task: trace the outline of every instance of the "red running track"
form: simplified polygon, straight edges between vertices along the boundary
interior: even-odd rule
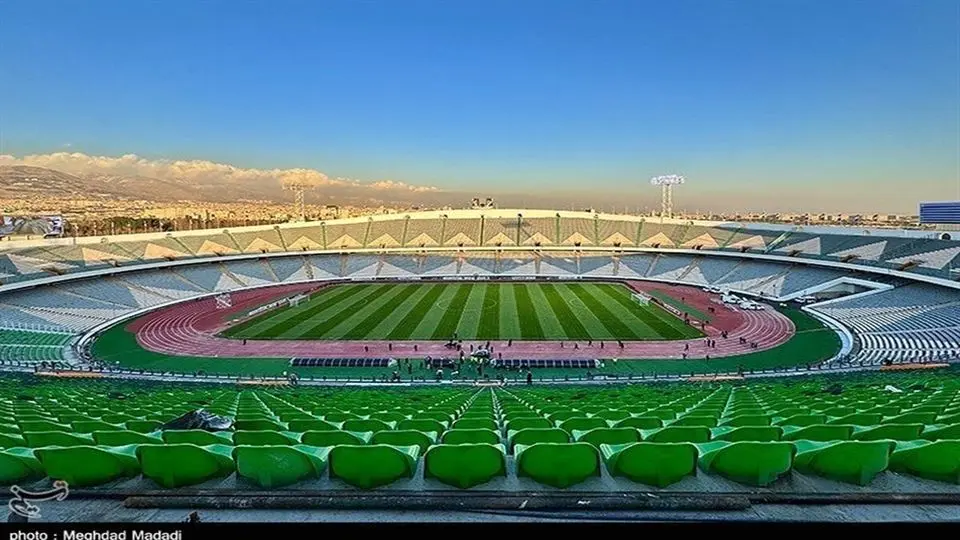
[[[315,283],[232,293],[233,307],[228,310],[217,310],[214,298],[182,303],[157,311],[133,322],[127,329],[135,332],[139,344],[146,349],[163,354],[208,357],[260,357],[281,358],[304,357],[358,358],[409,357],[454,357],[458,353],[445,347],[445,341],[379,341],[249,340],[245,346],[242,340],[225,338],[215,335],[228,325],[231,317],[276,299],[300,292],[320,288]],[[704,329],[709,338],[716,340],[716,347],[707,347],[705,338],[663,341],[624,341],[622,350],[615,341],[598,342],[550,341],[514,341],[511,346],[505,341],[490,341],[495,356],[502,354],[503,358],[544,359],[642,358],[647,359],[680,359],[685,351],[690,359],[714,358],[743,354],[771,348],[787,341],[796,331],[791,320],[768,306],[758,311],[733,310],[722,304],[717,297],[694,287],[665,286],[664,292],[676,296],[680,290],[688,303],[705,312],[714,306],[713,322]],[[630,286],[643,289],[656,288],[658,284],[633,281]],[[463,345],[465,351],[486,343],[465,341]],[[720,336],[721,328],[728,330],[728,339]],[[750,348],[751,341],[757,343],[757,349]],[[745,338],[746,344],[740,344],[739,337]]]

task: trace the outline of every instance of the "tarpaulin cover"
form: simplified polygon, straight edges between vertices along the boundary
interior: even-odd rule
[[[187,430],[198,429],[208,431],[222,431],[231,429],[234,423],[232,418],[216,415],[209,412],[203,409],[196,409],[168,422],[160,428],[164,430]]]

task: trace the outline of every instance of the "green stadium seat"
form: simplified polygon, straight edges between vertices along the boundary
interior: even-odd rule
[[[349,484],[362,489],[370,489],[390,484],[404,477],[413,477],[420,452],[419,446],[361,445],[340,445],[333,448],[329,456],[331,477],[341,479]]]
[[[434,432],[423,432],[415,430],[387,430],[374,433],[370,443],[376,445],[381,444],[395,446],[417,446],[421,453],[437,441],[437,434]]]
[[[73,431],[80,433],[92,433],[95,431],[112,431],[125,429],[123,424],[115,424],[99,421],[76,421],[72,423]]]
[[[570,434],[559,428],[527,428],[516,431],[512,431],[508,432],[508,448],[512,453],[516,445],[532,445],[538,443],[565,443],[570,441]]]
[[[335,424],[340,424],[348,420],[357,420],[361,417],[358,415],[346,412],[329,412],[331,413],[324,414],[322,419]]]
[[[162,437],[164,442],[170,444],[191,444],[199,446],[203,446],[221,444],[233,444],[233,432],[211,432],[198,429],[190,430],[170,430],[162,432]]]
[[[548,419],[540,417],[521,417],[508,420],[505,425],[505,429],[508,431],[515,431],[528,428],[552,428],[553,426]]]
[[[331,449],[304,445],[239,445],[234,448],[232,456],[235,462],[238,476],[263,488],[270,489],[284,487],[304,480],[321,478],[327,466],[327,459]]]
[[[34,480],[39,479],[45,476],[44,468],[36,457],[34,449],[18,447],[0,450],[0,485],[8,486],[29,480]]]
[[[492,429],[477,428],[473,429],[452,429],[443,433],[441,437],[441,443],[449,445],[483,443],[490,444],[499,444],[501,439],[498,432]]]
[[[117,479],[134,477],[140,473],[140,464],[136,455],[137,444],[113,447],[99,446],[50,447],[36,449],[34,454],[43,467],[48,477],[52,479],[66,481],[70,487],[85,487],[101,485]]]
[[[866,426],[872,426],[881,423],[883,417],[879,414],[857,413],[831,419],[826,423],[829,425],[843,425]]]
[[[418,414],[416,418],[423,419],[430,419],[439,421],[444,422],[448,425],[453,421],[454,415],[447,413],[439,411],[427,411]]]
[[[233,446],[222,444],[199,445],[187,443],[159,444],[158,445],[144,444],[136,447],[136,453],[141,465],[143,476],[166,488],[176,488],[198,484],[212,479],[226,477],[236,469],[232,456]]]
[[[21,432],[20,428],[14,423],[2,423],[0,426],[0,434],[20,434]]]
[[[811,425],[803,427],[789,426],[784,426],[782,440],[786,441],[803,440],[807,440],[824,442],[838,440],[849,440],[852,435],[855,427],[851,425],[824,425]]]
[[[320,431],[340,429],[340,424],[336,424],[320,419],[313,418],[309,419],[296,419],[288,422],[288,430],[294,432]]]
[[[896,424],[890,423],[877,426],[864,427],[860,426],[856,427],[851,437],[852,440],[861,441],[893,440],[900,441],[910,441],[920,439],[920,434],[925,426],[919,423],[911,424]]]
[[[858,485],[867,485],[880,473],[888,468],[890,455],[896,447],[896,442],[887,440],[861,441],[838,441],[824,442],[801,440],[793,443],[797,450],[794,466],[799,471]]]
[[[790,471],[796,451],[793,444],[781,442],[737,442],[716,441],[696,444],[700,455],[698,462],[700,468],[709,473],[716,473],[735,482],[753,486],[768,486]]]
[[[642,440],[652,442],[679,442],[704,443],[710,440],[711,433],[710,428],[703,426],[675,426],[671,425],[662,428],[649,430],[640,430]]]
[[[124,423],[125,429],[141,433],[151,433],[161,428],[162,422],[151,420],[131,420]]]
[[[431,446],[425,455],[425,478],[434,478],[445,484],[464,489],[468,489],[488,482],[498,476],[506,477],[506,461],[504,447],[499,444],[477,443],[463,443],[459,444],[442,444]]]
[[[720,426],[739,427],[752,427],[771,426],[771,418],[765,414],[742,414],[735,416],[721,419],[718,425]]]
[[[160,433],[145,434],[130,430],[115,430],[111,431],[95,431],[91,434],[96,445],[107,446],[123,446],[135,444],[162,444],[163,441]]]
[[[265,446],[294,445],[299,443],[300,433],[265,430],[257,430],[255,431],[238,431],[234,432],[232,441],[234,445],[255,446]]]
[[[26,441],[22,435],[16,434],[0,433],[0,448],[4,448],[23,447],[27,446]]]
[[[411,419],[403,420],[397,423],[396,430],[413,430],[427,432],[432,432],[440,434],[446,430],[450,425],[447,423],[432,419],[412,418]]]
[[[598,450],[590,443],[554,443],[544,442],[531,445],[517,444],[514,450],[516,458],[518,476],[531,478],[539,483],[558,488],[566,488],[582,482],[591,477],[600,476],[600,458]]]
[[[773,425],[783,426],[806,427],[816,425],[821,425],[826,424],[827,419],[826,415],[820,414],[797,414],[787,417],[779,417],[774,419]]]
[[[462,418],[455,421],[452,425],[453,429],[480,429],[497,430],[498,428],[497,422],[492,419],[484,418]]]
[[[677,483],[685,477],[695,474],[697,465],[698,451],[695,445],[690,443],[659,443],[637,442],[625,444],[613,445],[601,444],[600,449],[609,472],[614,476],[622,476],[639,483],[662,488]]]
[[[547,415],[547,419],[554,423],[556,425],[561,422],[568,420],[572,418],[585,417],[584,413],[578,411],[564,410],[551,413]]]
[[[656,429],[663,426],[663,422],[660,418],[647,416],[638,416],[636,417],[630,417],[613,423],[612,427],[621,428],[626,427],[630,427],[643,430]]]
[[[732,442],[745,441],[767,442],[780,441],[782,436],[783,431],[781,427],[775,426],[751,426],[733,427],[728,425],[711,429],[711,440]]]
[[[608,409],[597,412],[594,416],[605,420],[609,422],[615,422],[626,419],[631,417],[630,413],[624,410],[616,410]]]
[[[669,423],[670,426],[700,426],[710,428],[718,426],[718,419],[712,416],[691,415],[681,417],[672,422]]]
[[[919,439],[932,440],[960,440],[960,423],[949,425],[929,425],[924,428],[920,435]]]
[[[932,424],[960,424],[960,412],[955,414],[943,415],[938,416]]]
[[[882,422],[885,424],[921,424],[925,425],[932,424],[935,422],[937,414],[933,412],[910,412],[899,415],[884,417]]]
[[[581,431],[585,431],[598,428],[607,428],[608,424],[606,420],[594,417],[593,418],[585,417],[575,417],[556,422],[558,427],[571,434],[574,430]]]
[[[285,431],[289,429],[286,424],[278,421],[265,419],[251,419],[241,420],[237,419],[233,428],[239,431]]]
[[[938,441],[910,441],[898,442],[890,458],[890,470],[927,479],[955,484],[960,484],[960,440],[940,440]]]
[[[354,419],[343,422],[341,427],[344,431],[365,432],[375,432],[394,429],[397,423],[393,422],[387,422],[371,419]]]
[[[23,435],[29,447],[33,448],[37,448],[49,446],[61,446],[65,447],[93,445],[94,441],[91,434],[77,434],[59,431],[47,431],[43,432],[25,432]]]
[[[43,420],[36,420],[34,421],[22,421],[18,422],[21,432],[53,432],[57,431],[62,432],[70,432],[74,430],[71,425]]]
[[[634,428],[614,428],[601,427],[583,431],[579,430],[573,430],[572,435],[574,442],[586,442],[592,444],[598,448],[603,444],[612,445],[626,444],[640,441],[640,434],[638,430]]]

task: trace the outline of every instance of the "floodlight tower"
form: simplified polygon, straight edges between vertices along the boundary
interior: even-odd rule
[[[651,180],[652,185],[661,187],[662,194],[661,199],[661,217],[672,217],[672,190],[673,186],[685,184],[685,177],[680,175],[672,174],[653,177]]]
[[[305,202],[305,191],[316,189],[319,185],[326,185],[328,182],[328,177],[324,174],[317,171],[302,169],[288,171],[280,178],[283,189],[294,193],[294,214],[299,221],[306,221]]]
[[[294,193],[294,215],[298,217],[298,221],[306,221],[305,210],[305,194],[306,190],[313,189],[313,186],[301,181],[294,179],[290,179],[283,182],[283,189]]]

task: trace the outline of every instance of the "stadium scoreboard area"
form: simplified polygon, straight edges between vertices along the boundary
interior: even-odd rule
[[[931,224],[960,225],[960,201],[952,201],[948,202],[934,202],[920,203],[919,214],[921,224]]]

